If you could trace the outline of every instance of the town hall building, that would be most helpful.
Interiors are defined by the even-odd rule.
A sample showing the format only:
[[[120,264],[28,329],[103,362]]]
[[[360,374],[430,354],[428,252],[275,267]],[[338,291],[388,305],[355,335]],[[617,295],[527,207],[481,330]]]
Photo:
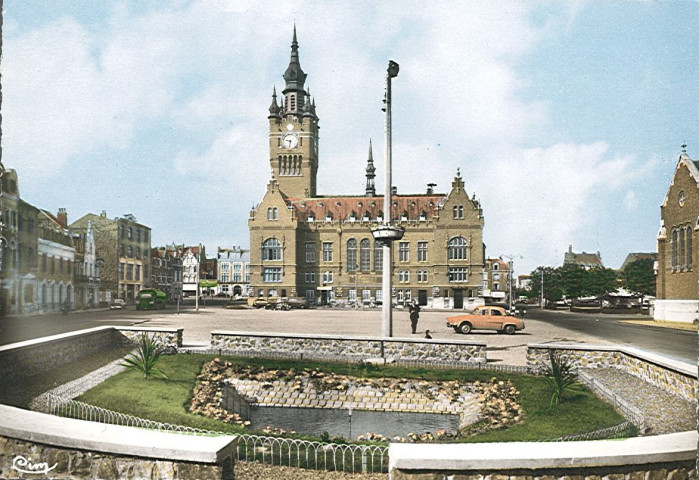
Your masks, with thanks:
[[[370,143],[367,160],[365,192],[357,195],[318,195],[317,188],[319,124],[315,102],[305,88],[306,75],[300,66],[297,37],[294,29],[290,62],[283,75],[285,86],[279,99],[275,87],[269,112],[269,160],[272,173],[262,200],[250,213],[250,295],[258,297],[305,297],[311,303],[325,304],[329,302],[362,304],[381,303],[386,299],[382,287],[382,245],[373,239],[371,229],[383,224],[385,215],[390,215],[391,224],[406,229],[403,238],[393,243],[393,290],[390,294],[394,303],[401,304],[416,300],[419,304],[444,308],[464,308],[483,290],[485,250],[482,237],[484,221],[483,210],[475,196],[470,198],[458,171],[448,193],[435,193],[431,183],[424,193],[392,195],[390,212],[383,212],[383,196],[376,193],[375,182],[376,172]]]

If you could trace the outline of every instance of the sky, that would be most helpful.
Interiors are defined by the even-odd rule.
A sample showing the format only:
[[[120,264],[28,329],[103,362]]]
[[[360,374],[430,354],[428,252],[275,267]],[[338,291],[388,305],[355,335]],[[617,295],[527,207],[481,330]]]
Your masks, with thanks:
[[[470,1],[466,2],[222,0],[161,2],[76,0],[5,0],[3,4],[2,85],[2,163],[18,172],[21,199],[49,211],[67,208],[70,223],[86,214],[106,212],[111,219],[129,213],[152,230],[152,244],[204,244],[210,254],[219,247],[250,246],[247,222],[251,208],[261,201],[270,178],[267,117],[273,88],[282,91],[294,26],[297,30],[300,60],[320,119],[318,194],[363,194],[369,140],[377,170],[377,191],[383,192],[384,114],[381,110],[388,59],[400,63],[400,73],[392,82],[392,176],[399,193],[423,193],[432,181],[437,192],[447,193],[458,170],[469,194],[478,197],[485,216],[484,237],[487,257],[513,259],[516,274],[527,274],[539,265],[559,267],[570,244],[575,252],[600,252],[605,266],[618,269],[629,252],[655,252],[661,207],[684,143],[690,158],[699,159],[699,3],[686,1],[647,2],[621,1]]]

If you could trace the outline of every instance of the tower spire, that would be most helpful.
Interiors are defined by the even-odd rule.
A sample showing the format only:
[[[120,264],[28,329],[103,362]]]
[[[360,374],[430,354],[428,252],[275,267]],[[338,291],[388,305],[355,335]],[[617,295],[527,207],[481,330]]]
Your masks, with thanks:
[[[269,108],[269,114],[270,112],[269,118],[274,117],[279,117],[280,108],[277,102],[277,98],[276,87],[273,87],[272,103],[271,104]]]
[[[370,138],[369,151],[366,170],[366,181],[365,196],[376,196],[375,183],[375,168],[373,163],[372,142]]]
[[[304,88],[305,81],[307,76],[301,68],[299,59],[297,35],[295,26],[294,24],[293,38],[291,46],[291,53],[289,65],[283,75],[286,84],[283,93],[285,100],[286,107],[289,113],[296,113],[302,111],[306,95]]]

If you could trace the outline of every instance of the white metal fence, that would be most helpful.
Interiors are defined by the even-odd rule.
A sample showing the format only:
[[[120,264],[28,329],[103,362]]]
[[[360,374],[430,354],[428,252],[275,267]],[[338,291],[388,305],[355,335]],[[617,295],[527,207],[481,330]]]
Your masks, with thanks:
[[[366,445],[327,443],[279,437],[252,435],[237,435],[239,440],[237,454],[240,461],[254,461],[268,464],[320,470],[342,471],[352,473],[375,473],[388,471],[388,447],[384,445]],[[182,434],[215,436],[228,434],[215,431],[154,421],[105,409],[49,393],[44,404],[45,413],[94,422],[151,429]]]

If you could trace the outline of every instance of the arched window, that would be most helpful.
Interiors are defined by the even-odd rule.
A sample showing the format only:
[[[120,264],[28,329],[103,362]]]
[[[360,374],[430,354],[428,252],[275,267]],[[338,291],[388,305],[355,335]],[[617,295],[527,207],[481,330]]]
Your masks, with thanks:
[[[678,241],[678,266],[683,268],[686,264],[685,263],[685,232],[684,228],[680,228],[678,236],[679,240]]]
[[[347,241],[347,257],[346,255],[347,263],[347,267],[346,265],[347,272],[355,272],[358,266],[357,263],[357,243],[356,239],[352,238]]]
[[[360,243],[360,269],[362,272],[366,272],[370,271],[370,243],[369,239],[362,239]]]
[[[677,265],[677,254],[678,234],[677,230],[673,229],[671,233],[670,251],[670,267],[674,269]]]
[[[692,269],[693,259],[693,255],[692,232],[692,228],[690,225],[686,230],[686,264],[688,268]]]
[[[282,259],[282,254],[281,243],[275,238],[271,238],[264,241],[262,245],[262,261],[273,261]]]
[[[465,260],[467,257],[467,242],[465,238],[461,237],[454,237],[449,240],[448,249],[448,255],[450,260]]]

